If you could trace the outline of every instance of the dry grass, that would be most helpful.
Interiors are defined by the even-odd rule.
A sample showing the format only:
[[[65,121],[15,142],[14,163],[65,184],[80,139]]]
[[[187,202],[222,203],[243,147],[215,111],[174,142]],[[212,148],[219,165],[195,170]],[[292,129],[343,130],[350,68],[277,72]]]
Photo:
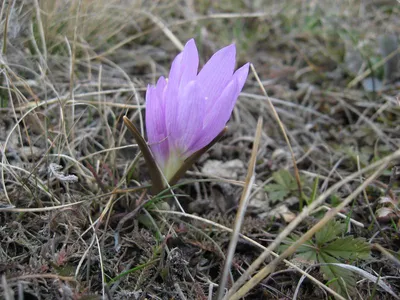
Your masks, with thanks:
[[[217,294],[219,284],[226,285],[225,299],[314,299],[333,297],[345,299],[395,299],[400,292],[398,172],[400,137],[399,4],[395,1],[175,1],[7,0],[0,5],[0,297],[7,299],[210,299]],[[188,39],[196,38],[202,62],[218,49],[234,41],[238,51],[238,66],[251,60],[256,72],[251,74],[235,109],[225,138],[208,152],[173,190],[173,201],[169,191],[152,197],[147,191],[149,177],[142,157],[122,121],[125,115],[144,133],[143,109],[146,85],[167,74],[171,61]],[[364,239],[370,253],[369,258],[341,260],[357,279],[355,288],[340,292],[332,279],[323,276],[324,263],[302,259],[297,254],[308,240],[315,242],[317,233],[333,219],[341,223],[345,229],[336,238],[345,240],[349,235]],[[261,138],[254,138],[259,117],[263,122]],[[258,153],[250,159],[253,145],[258,143]],[[294,242],[284,249],[288,237],[296,237]],[[228,248],[231,235],[239,239]],[[237,210],[242,226],[234,222]],[[242,192],[245,205],[238,206]]]

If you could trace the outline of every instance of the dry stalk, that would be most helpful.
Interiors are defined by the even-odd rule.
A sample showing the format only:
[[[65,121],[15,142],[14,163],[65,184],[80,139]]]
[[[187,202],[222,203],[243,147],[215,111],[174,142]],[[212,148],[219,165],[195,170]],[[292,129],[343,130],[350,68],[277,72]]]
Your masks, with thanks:
[[[175,211],[157,210],[153,211],[160,213],[164,213],[173,215],[177,215],[188,218],[197,220],[211,225],[224,231],[232,233],[233,231],[232,229],[215,222],[195,215]],[[283,262],[290,267],[294,269],[298,272],[312,281],[317,285],[338,299],[345,300],[345,299],[333,290],[300,268],[284,258]],[[254,240],[242,234],[239,234],[240,237],[252,244],[265,251],[268,251],[266,247],[260,244]],[[280,256],[276,253],[270,250],[270,254],[275,257],[279,257]]]
[[[273,272],[279,263],[284,259],[291,255],[302,245],[324,226],[334,217],[338,214],[337,213],[347,205],[373,181],[376,177],[380,175],[387,166],[390,161],[385,161],[387,162],[381,164],[375,172],[366,180],[339,205],[328,212],[326,214],[321,220],[303,235],[294,243],[279,256],[266,266],[262,269],[254,276],[241,288],[228,299],[233,300],[237,300],[245,295],[261,281],[272,272]]]
[[[229,299],[250,277],[269,256],[271,251],[273,251],[309,214],[323,203],[327,197],[342,186],[358,177],[359,175],[378,168],[383,165],[387,165],[391,161],[400,157],[400,150],[397,150],[396,152],[368,166],[363,169],[348,176],[335,184],[328,189],[317,198],[296,217],[279,235],[269,246],[251,265],[242,275],[236,282],[232,287],[228,294],[224,299]],[[370,183],[366,181],[362,186],[366,186],[365,183]]]
[[[264,87],[253,65],[254,64],[250,64],[251,68],[254,75],[262,91],[266,98],[273,115],[277,122],[281,130],[287,145],[291,154],[293,165],[295,177],[298,189],[300,206],[300,211],[302,210],[303,206],[303,196],[299,172],[297,165],[296,160],[290,141],[288,137],[284,126],[280,119],[280,118],[275,108]]]
[[[255,138],[254,139],[253,147],[249,164],[248,169],[247,175],[245,181],[245,185],[241,197],[239,204],[238,210],[236,216],[233,230],[230,241],[222,275],[217,294],[217,299],[222,299],[227,281],[229,276],[230,271],[232,262],[236,247],[239,237],[240,231],[244,218],[246,210],[250,197],[251,189],[255,179],[255,166],[257,157],[258,149],[260,144],[262,129],[262,118],[259,118],[258,120]]]

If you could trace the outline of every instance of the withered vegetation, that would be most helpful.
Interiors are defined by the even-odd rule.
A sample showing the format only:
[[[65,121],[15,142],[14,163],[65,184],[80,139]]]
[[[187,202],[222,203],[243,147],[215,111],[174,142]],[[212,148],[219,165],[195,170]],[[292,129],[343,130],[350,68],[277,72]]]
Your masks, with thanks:
[[[212,299],[217,293],[239,202],[244,185],[251,188],[240,237],[234,254],[226,288],[236,295],[231,287],[269,245],[275,253],[254,269],[256,274],[267,264],[269,271],[256,286],[244,286],[245,299],[324,299],[336,297],[344,299],[395,299],[400,293],[399,173],[400,153],[400,77],[399,66],[400,4],[396,1],[229,1],[5,0],[0,9],[0,299]],[[143,158],[121,119],[126,116],[144,133],[144,97],[147,84],[168,73],[171,61],[191,37],[196,39],[203,64],[215,51],[232,42],[236,42],[238,66],[250,61],[254,66],[234,111],[225,137],[199,160],[171,192],[155,195],[148,193],[150,181]],[[262,134],[255,164],[255,183],[245,182],[257,124],[259,117],[263,120]],[[313,227],[316,231],[309,240],[276,263],[268,264]],[[347,204],[322,227],[323,216],[343,203]],[[284,137],[282,128],[288,136],[290,147]],[[271,104],[281,119],[276,119]]]

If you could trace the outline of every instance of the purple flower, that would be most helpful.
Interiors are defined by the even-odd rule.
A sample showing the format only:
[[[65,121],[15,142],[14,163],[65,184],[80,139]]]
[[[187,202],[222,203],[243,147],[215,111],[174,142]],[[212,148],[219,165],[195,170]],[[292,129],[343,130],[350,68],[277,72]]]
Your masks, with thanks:
[[[155,86],[149,85],[146,94],[146,126],[148,142],[155,160],[168,180],[174,175],[188,157],[209,144],[224,128],[231,114],[238,96],[243,87],[248,74],[249,64],[245,64],[234,73],[236,49],[234,43],[216,52],[198,74],[199,57],[195,43],[192,38],[186,44],[183,51],[173,60],[168,80],[161,76]]]

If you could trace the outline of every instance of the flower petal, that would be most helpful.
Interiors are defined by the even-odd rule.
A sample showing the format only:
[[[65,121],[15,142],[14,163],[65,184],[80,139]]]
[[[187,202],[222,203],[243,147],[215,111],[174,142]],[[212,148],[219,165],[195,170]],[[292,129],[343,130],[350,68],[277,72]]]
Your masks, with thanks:
[[[181,70],[182,64],[183,52],[182,52],[176,56],[171,65],[171,67],[168,78],[170,84],[171,80],[172,81],[178,84],[180,80],[181,74],[182,73]]]
[[[192,39],[187,42],[183,51],[183,55],[181,63],[181,75],[179,88],[181,89],[185,87],[188,83],[196,78],[198,69],[199,62],[199,58],[197,48],[194,39]]]
[[[168,83],[165,92],[165,98],[166,124],[168,133],[179,125],[179,119],[177,116],[181,98],[179,95],[183,93],[185,87],[188,83],[196,78],[198,69],[199,60],[198,53],[194,40],[190,39],[186,44],[184,49],[173,61],[169,75]]]
[[[193,153],[199,150],[207,145],[222,131],[230,117],[239,92],[238,91],[238,83],[235,77],[226,87],[223,91],[221,95],[214,104],[211,110],[205,115],[203,123],[203,129],[201,133],[201,137],[194,143],[189,147],[193,150],[192,154]]]
[[[234,75],[233,73],[233,78],[236,78],[238,83],[238,89],[240,94],[241,89],[242,90],[245,83],[247,79],[249,70],[249,62],[242,66],[242,67],[235,71]]]
[[[205,111],[205,102],[201,95],[201,88],[196,81],[192,81],[187,84],[184,90],[180,95],[178,112],[176,117],[178,121],[176,127],[171,128],[170,135],[170,142],[172,142],[174,147],[183,155],[188,150],[190,145],[194,143],[194,141],[198,139],[198,135],[202,132],[203,126],[203,122]]]
[[[217,99],[221,94],[224,89],[231,79],[234,69],[235,65],[235,61],[236,49],[234,44],[228,46],[223,48],[214,54],[198,74],[197,79],[199,83],[203,88],[204,97],[207,99]]]
[[[165,103],[166,119],[168,127],[168,123],[175,120],[176,110],[178,105],[177,100],[177,96],[179,92],[180,79],[182,73],[181,68],[182,64],[183,52],[179,53],[172,63],[171,68],[169,75],[166,89],[165,94]]]
[[[159,100],[160,98],[162,105],[163,110],[165,107],[165,91],[167,83],[164,77],[162,75],[158,80],[156,86],[156,93]]]
[[[164,109],[162,103],[162,98],[158,98],[157,88],[149,85],[147,89],[146,96],[146,130],[149,144],[157,163],[163,166],[167,157],[169,152],[168,145],[166,140],[167,134]],[[162,81],[159,80],[160,84]]]
[[[237,84],[237,94],[231,97],[231,103],[225,103],[225,108],[222,108],[218,105],[222,104],[218,100],[213,103],[209,103],[211,104],[207,107],[207,114],[205,115],[212,115],[211,110],[217,111],[221,109],[225,112],[230,112],[229,116],[232,111],[240,92],[242,89],[247,78],[249,69],[249,63],[247,63],[240,68],[235,72],[231,78],[231,82],[236,80]],[[229,102],[229,98],[225,100]],[[226,119],[228,122],[229,118],[229,117]],[[209,118],[206,118],[206,123],[208,119]]]
[[[186,44],[183,50],[172,62],[168,80],[161,76],[155,86],[149,86],[146,95],[146,127],[149,145],[157,162],[168,177],[173,176],[184,160],[197,151],[206,146],[222,131],[229,119],[238,96],[248,76],[249,64],[243,66],[234,73],[236,49],[233,44],[216,52],[197,75],[199,60],[198,53],[195,42],[192,38]]]
[[[179,105],[180,107],[179,98],[180,100],[179,93],[179,89],[176,88],[170,84],[170,79],[167,84],[166,90],[165,93],[165,118],[166,130],[168,134],[168,138],[170,138],[170,133],[179,126],[179,120],[177,117],[178,111]]]
[[[194,39],[190,39],[186,44],[183,50],[173,61],[169,75],[169,83],[175,86],[173,87],[179,88],[183,87],[189,82],[195,79],[198,70],[199,60],[198,53]]]

